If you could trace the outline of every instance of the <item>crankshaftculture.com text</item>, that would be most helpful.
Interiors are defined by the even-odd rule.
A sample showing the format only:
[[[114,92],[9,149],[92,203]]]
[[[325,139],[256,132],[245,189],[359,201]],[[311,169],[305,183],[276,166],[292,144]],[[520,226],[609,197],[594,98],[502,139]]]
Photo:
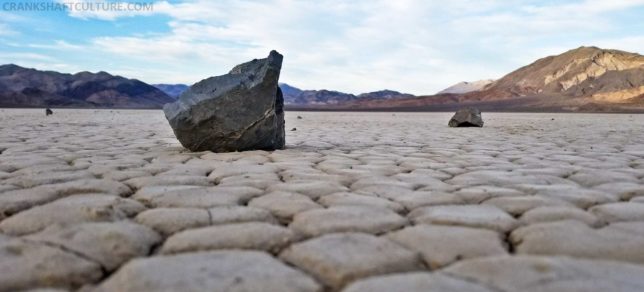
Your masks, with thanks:
[[[142,2],[86,2],[82,1],[78,2],[44,2],[4,2],[0,7],[3,11],[95,11],[154,11],[154,3]]]

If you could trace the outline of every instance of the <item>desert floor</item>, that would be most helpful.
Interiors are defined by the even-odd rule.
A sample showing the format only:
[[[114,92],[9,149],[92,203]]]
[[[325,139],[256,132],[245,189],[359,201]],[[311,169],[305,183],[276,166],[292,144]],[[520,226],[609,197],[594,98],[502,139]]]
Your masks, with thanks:
[[[631,291],[644,291],[644,115],[560,114],[516,114],[484,113],[485,128],[447,128],[450,113],[341,113],[287,112],[287,150],[271,152],[257,151],[238,153],[189,153],[180,147],[161,111],[55,110],[54,116],[44,117],[44,110],[18,110],[0,109],[0,291],[53,287],[63,290],[106,291]]]

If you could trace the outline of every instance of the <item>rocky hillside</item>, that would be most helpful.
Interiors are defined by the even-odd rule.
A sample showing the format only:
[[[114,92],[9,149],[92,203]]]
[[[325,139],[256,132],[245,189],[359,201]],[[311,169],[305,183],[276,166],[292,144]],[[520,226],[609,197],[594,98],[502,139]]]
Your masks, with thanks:
[[[154,84],[151,86],[153,86],[159,89],[165,93],[169,96],[176,99],[177,98],[185,91],[189,88],[189,86],[184,84]]]
[[[483,89],[488,85],[495,81],[492,79],[485,79],[487,80],[482,80],[471,82],[461,82],[447,88],[437,93],[438,94],[462,94],[475,91],[479,91]]]
[[[606,50],[595,47],[581,47],[556,56],[551,56],[538,60],[507,75],[480,91],[467,94],[465,100],[492,100],[506,98],[530,96],[559,96],[563,98],[586,98],[597,102],[616,103],[628,103],[644,94],[644,56],[638,54],[615,50]]]
[[[615,50],[606,50],[593,47],[581,47],[559,55],[546,57],[519,69],[485,86],[480,90],[461,93],[457,90],[447,90],[440,94],[404,99],[389,100],[353,101],[342,106],[347,109],[427,110],[451,110],[465,106],[475,106],[485,110],[512,111],[573,111],[596,112],[644,112],[644,56],[638,54]]]
[[[298,93],[296,103],[320,109],[365,110],[453,110],[466,105],[478,107],[485,110],[516,111],[548,111],[625,112],[644,112],[644,57],[638,54],[615,50],[606,50],[594,47],[581,47],[559,55],[546,57],[515,71],[496,81],[488,80],[460,83],[446,89],[435,95],[413,96],[386,91],[356,96],[347,95],[332,91],[303,91]]]
[[[101,108],[160,108],[165,104],[174,100],[157,88],[137,80],[112,75],[105,72],[94,73],[82,72],[75,74],[66,74],[50,71],[42,71],[20,67],[16,65],[11,64],[0,66],[0,107],[78,107]]]
[[[285,104],[306,105],[334,105],[341,104],[356,100],[358,98],[354,95],[337,91],[327,90],[303,90],[299,95],[293,96],[285,97]]]
[[[384,90],[366,93],[357,95],[330,90],[302,90],[285,83],[279,83],[284,96],[285,104],[297,106],[323,106],[327,105],[334,106],[352,103],[361,101],[365,102],[379,100],[389,100],[414,98],[414,95],[402,93],[391,90]]]
[[[382,91],[377,91],[373,92],[365,93],[358,95],[358,98],[364,100],[389,100],[402,99],[415,98],[415,96],[410,94],[402,93],[397,91],[389,90],[380,90]]]

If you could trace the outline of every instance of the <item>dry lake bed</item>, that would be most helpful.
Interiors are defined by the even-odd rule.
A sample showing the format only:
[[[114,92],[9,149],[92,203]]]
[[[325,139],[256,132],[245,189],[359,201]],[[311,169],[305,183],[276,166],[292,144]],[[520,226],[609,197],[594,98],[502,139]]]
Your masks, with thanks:
[[[56,110],[53,116],[45,117],[44,110],[0,110],[0,292],[42,288],[90,291],[543,291],[644,291],[644,115],[483,113],[485,128],[447,128],[451,113],[350,113],[287,112],[287,150],[218,154],[206,152],[190,153],[180,147],[161,111],[107,110]]]

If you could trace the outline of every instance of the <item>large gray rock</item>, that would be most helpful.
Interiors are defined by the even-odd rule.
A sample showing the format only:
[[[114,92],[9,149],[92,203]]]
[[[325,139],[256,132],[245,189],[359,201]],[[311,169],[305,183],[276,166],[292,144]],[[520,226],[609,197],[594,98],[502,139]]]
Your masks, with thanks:
[[[483,127],[484,122],[483,122],[480,110],[473,108],[467,108],[458,110],[448,123],[449,127]]]
[[[183,146],[193,151],[209,151],[219,152],[253,150],[268,150],[283,149],[285,143],[283,101],[282,93],[278,86],[278,82],[283,56],[272,50],[266,59],[254,60],[234,67],[228,74],[209,78],[195,84],[182,94],[177,102],[164,106],[164,112],[176,136]]]

